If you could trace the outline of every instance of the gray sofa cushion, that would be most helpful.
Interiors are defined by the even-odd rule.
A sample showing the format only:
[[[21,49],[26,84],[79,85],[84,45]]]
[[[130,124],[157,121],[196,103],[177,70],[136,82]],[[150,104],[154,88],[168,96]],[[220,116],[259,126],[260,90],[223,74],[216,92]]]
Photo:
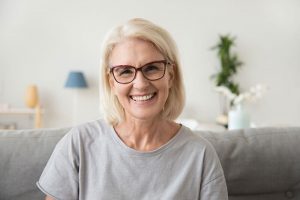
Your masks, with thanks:
[[[230,200],[269,200],[300,199],[300,128],[260,128],[234,131],[230,131],[218,133],[214,132],[195,132],[210,141],[215,148],[220,158],[224,171],[228,187]],[[69,127],[65,129],[45,129],[14,131],[0,131],[0,200],[39,200],[45,197],[38,189],[35,184],[38,179],[58,140],[69,131]]]
[[[38,190],[35,184],[39,177],[57,142],[69,129],[42,129],[32,130],[10,131],[0,131],[0,200],[36,200],[43,199],[44,195],[40,192]]]
[[[207,132],[196,132],[211,142],[215,148],[221,161],[224,171],[227,183],[229,195],[231,200],[236,200],[241,199],[246,200],[272,200],[295,199],[300,199],[300,128],[262,128],[258,129],[251,129],[231,131],[219,133]]]

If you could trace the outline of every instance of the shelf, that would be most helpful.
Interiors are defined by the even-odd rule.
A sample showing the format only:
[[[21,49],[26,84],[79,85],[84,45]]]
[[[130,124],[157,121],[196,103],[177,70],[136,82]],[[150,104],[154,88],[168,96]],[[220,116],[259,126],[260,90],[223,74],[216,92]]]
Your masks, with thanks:
[[[42,115],[44,114],[44,110],[39,106],[37,106],[37,107],[33,109],[27,108],[10,108],[0,109],[0,116],[11,115],[9,116],[18,115],[28,115],[34,117],[34,128],[41,128],[42,126]]]
[[[0,110],[0,116],[1,114],[6,115],[17,115],[21,114],[28,115],[34,115],[36,113],[35,109],[23,108],[9,108],[11,109]]]

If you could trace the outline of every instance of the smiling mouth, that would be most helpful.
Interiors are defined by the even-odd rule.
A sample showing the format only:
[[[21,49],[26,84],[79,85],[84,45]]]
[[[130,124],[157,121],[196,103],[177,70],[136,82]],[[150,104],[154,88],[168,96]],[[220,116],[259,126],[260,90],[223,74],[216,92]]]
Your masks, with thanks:
[[[130,98],[135,101],[146,101],[152,99],[156,94],[157,93],[153,93],[149,94],[140,96],[137,96],[131,95]]]

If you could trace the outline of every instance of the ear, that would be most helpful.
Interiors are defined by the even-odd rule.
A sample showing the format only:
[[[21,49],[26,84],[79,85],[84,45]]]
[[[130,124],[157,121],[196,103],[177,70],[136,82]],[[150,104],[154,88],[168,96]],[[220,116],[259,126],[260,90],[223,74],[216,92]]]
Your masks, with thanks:
[[[168,79],[169,83],[169,88],[171,88],[172,87],[175,76],[174,69],[174,64],[170,64],[172,65],[168,68],[169,80]]]

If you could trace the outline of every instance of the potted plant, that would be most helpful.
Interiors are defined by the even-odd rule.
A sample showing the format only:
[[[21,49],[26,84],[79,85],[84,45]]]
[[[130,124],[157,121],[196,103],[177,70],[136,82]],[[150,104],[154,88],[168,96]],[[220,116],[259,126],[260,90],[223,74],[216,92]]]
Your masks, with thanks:
[[[217,50],[217,55],[220,62],[220,66],[218,71],[210,77],[214,82],[217,87],[223,86],[229,89],[234,95],[239,95],[240,91],[238,83],[234,82],[233,78],[236,73],[243,63],[239,60],[237,55],[231,51],[232,48],[235,44],[235,37],[228,35],[219,35],[219,41],[211,50]],[[227,117],[231,102],[224,95],[220,95],[220,101],[221,113],[219,117],[217,118],[217,122],[226,126],[228,122],[228,118]]]

